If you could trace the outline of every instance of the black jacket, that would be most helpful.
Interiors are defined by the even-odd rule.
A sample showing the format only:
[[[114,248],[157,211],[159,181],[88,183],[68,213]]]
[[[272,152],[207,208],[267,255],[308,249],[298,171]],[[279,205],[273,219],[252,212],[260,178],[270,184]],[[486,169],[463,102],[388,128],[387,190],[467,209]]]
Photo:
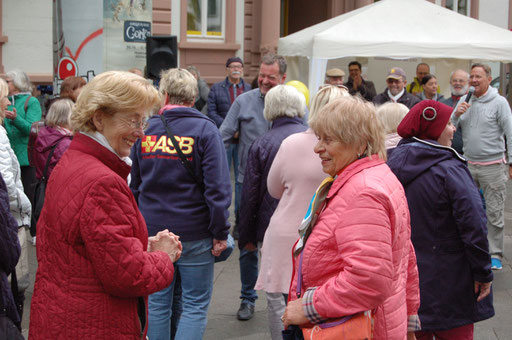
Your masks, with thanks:
[[[21,250],[18,238],[18,225],[16,221],[10,213],[8,192],[5,183],[0,174],[0,293],[2,297],[3,304],[0,308],[0,313],[5,313],[15,324],[19,326],[20,318],[17,311],[16,306],[10,286],[7,279],[8,275],[13,272],[20,256]]]
[[[356,90],[353,89],[353,79],[349,77],[349,80],[344,84],[348,89],[350,94],[352,95],[356,95],[359,93],[361,97],[371,102],[376,95],[376,90],[373,82],[362,79],[362,82],[358,89]]]
[[[410,109],[416,104],[420,102],[421,100],[416,96],[404,91],[404,94],[398,99],[398,103],[404,104],[406,106]],[[374,97],[373,102],[376,105],[381,105],[392,100],[391,99],[388,95],[388,91],[387,88],[384,92]]]
[[[254,141],[249,150],[244,179],[241,199],[239,228],[239,248],[243,249],[247,243],[252,243],[257,246],[257,242],[262,242],[271,217],[275,210],[279,201],[270,196],[267,189],[267,179],[272,163],[283,140],[292,134],[302,132],[308,129],[302,123],[302,119],[295,117],[280,117],[273,121],[271,129],[259,138]]]

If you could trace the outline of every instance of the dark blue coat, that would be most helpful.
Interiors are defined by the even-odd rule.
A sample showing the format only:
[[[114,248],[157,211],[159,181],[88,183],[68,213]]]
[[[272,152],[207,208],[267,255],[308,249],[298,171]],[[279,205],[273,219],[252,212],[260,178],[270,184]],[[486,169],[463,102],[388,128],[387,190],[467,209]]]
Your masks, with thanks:
[[[474,289],[474,281],[489,282],[493,280],[488,249],[486,217],[479,192],[463,160],[450,148],[442,146],[434,141],[426,141],[413,138],[402,140],[396,148],[391,150],[388,164],[404,187],[411,215],[411,239],[416,252],[420,283],[420,296],[421,300],[419,314],[423,330],[442,330],[455,328],[493,317],[492,294],[477,304]]]
[[[267,189],[267,177],[273,161],[283,140],[292,134],[302,132],[308,129],[304,126],[301,118],[281,117],[273,121],[271,129],[263,135],[254,141],[249,150],[244,179],[241,199],[239,228],[239,248],[243,249],[248,242],[252,243],[257,246],[257,242],[262,242],[271,217],[275,210],[279,201],[270,196]]]
[[[149,125],[142,140],[136,142],[131,153],[132,165],[130,186],[139,205],[140,210],[146,221],[149,236],[155,235],[159,231],[166,229],[180,236],[180,241],[194,241],[212,237],[219,240],[226,240],[230,226],[228,220],[229,214],[228,209],[231,203],[231,184],[225,149],[218,129],[211,120],[193,108],[179,107],[164,111],[163,115],[180,145],[181,150],[191,163],[200,185],[191,176],[181,162],[167,134],[159,116],[154,116],[149,119]]]
[[[16,324],[19,325],[20,320],[10,286],[7,279],[8,275],[13,272],[20,256],[21,250],[18,238],[18,225],[16,221],[10,213],[9,197],[5,183],[0,174],[0,293],[2,297],[3,305],[0,305],[0,311],[5,311],[6,315]]]
[[[208,98],[208,116],[216,123],[217,127],[220,127],[231,105],[231,100],[229,91],[229,87],[231,84],[226,76],[226,79],[220,82],[218,82],[212,85]],[[242,78],[240,81],[244,93],[251,90],[251,85],[246,83]]]

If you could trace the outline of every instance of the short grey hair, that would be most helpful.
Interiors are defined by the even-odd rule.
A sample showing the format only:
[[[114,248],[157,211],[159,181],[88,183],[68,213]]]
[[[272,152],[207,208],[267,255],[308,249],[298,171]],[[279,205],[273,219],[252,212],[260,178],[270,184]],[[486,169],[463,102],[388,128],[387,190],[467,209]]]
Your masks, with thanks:
[[[477,67],[479,67],[483,68],[485,72],[487,77],[491,77],[491,68],[488,64],[476,63],[471,66],[471,70],[472,70]]]
[[[470,78],[470,77],[469,73],[465,70],[461,69],[457,69],[453,71],[450,73],[450,77],[449,80],[450,78],[450,82],[453,76],[456,72],[463,72],[467,78],[468,82]]]
[[[193,75],[198,77],[196,78],[200,78],[200,73],[196,66],[191,65],[187,67],[187,71],[188,71]]]
[[[285,74],[287,69],[287,64],[285,59],[283,56],[271,53],[265,54],[262,58],[261,64],[270,65],[274,65],[272,64],[278,63],[279,71],[279,73],[281,76]]]
[[[277,85],[268,91],[265,97],[264,118],[269,122],[281,117],[304,117],[305,99],[304,95],[291,85]]]
[[[173,68],[161,73],[160,90],[163,95],[168,95],[170,104],[180,105],[187,104],[194,104],[198,92],[197,79],[188,71],[181,68]]]
[[[57,127],[57,126],[69,128],[71,124],[70,118],[72,111],[74,103],[71,99],[63,98],[64,99],[59,99],[53,102],[50,107],[46,116],[45,120],[45,124],[50,127]]]
[[[409,112],[409,108],[403,104],[399,103],[388,102],[382,105],[378,106],[376,110],[378,118],[382,124],[386,134],[395,133],[397,132],[397,128],[400,123],[407,114]]]
[[[16,69],[10,71],[6,73],[6,76],[11,79],[12,79],[14,85],[19,91],[24,92],[31,92],[32,90],[32,85],[29,78],[26,73],[20,70]]]

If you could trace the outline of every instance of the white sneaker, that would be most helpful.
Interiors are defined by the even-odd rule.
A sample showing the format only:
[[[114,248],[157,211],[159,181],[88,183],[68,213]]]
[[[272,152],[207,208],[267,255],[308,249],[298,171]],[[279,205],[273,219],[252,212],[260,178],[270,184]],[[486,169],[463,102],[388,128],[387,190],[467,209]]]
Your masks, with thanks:
[[[36,246],[36,236],[34,236],[33,238],[32,236],[31,242],[33,246]]]

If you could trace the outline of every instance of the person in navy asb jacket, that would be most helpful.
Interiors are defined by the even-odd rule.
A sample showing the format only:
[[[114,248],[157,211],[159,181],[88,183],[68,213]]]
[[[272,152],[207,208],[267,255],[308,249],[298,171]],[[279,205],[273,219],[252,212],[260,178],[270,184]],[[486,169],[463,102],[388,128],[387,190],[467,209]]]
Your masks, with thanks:
[[[135,143],[130,157],[133,161],[130,186],[138,202],[140,210],[146,221],[149,236],[155,235],[159,231],[167,229],[179,236],[183,246],[182,256],[175,264],[181,275],[183,309],[177,329],[176,339],[201,339],[206,326],[208,309],[213,287],[214,257],[219,255],[227,246],[226,241],[230,226],[228,220],[228,209],[231,203],[231,185],[225,151],[221,136],[214,122],[192,107],[197,93],[196,79],[185,69],[171,69],[166,72],[160,81],[160,88],[165,96],[165,105],[156,116],[151,117],[144,138]],[[169,313],[172,305],[174,282],[168,288],[149,296],[148,337],[153,338],[169,339]],[[190,174],[182,163],[162,122],[161,115],[179,144],[180,149],[191,164],[195,177]]]

